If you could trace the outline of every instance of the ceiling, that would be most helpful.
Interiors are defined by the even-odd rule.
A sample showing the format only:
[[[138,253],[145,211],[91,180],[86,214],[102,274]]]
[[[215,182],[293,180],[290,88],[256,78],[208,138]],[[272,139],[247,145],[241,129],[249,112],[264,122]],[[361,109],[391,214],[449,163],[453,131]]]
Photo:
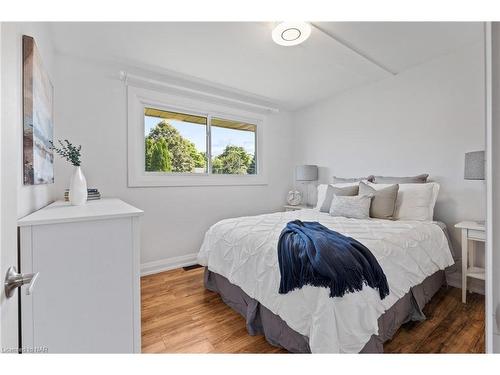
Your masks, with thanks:
[[[201,22],[187,22],[137,23],[50,23],[57,52],[98,60],[123,62],[127,64],[174,72],[254,95],[288,109],[297,109],[345,90],[388,77],[474,42],[479,42],[482,37],[482,23],[434,22],[413,23],[403,22],[328,22],[315,23],[310,38],[300,46],[286,47],[276,45],[271,38],[272,23],[260,22],[245,23]]]

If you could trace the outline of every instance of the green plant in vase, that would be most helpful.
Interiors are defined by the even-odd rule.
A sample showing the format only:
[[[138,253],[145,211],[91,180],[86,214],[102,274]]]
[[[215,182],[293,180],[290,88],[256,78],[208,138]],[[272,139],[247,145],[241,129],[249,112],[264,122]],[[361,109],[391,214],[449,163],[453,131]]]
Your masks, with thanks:
[[[58,140],[58,147],[51,141],[50,143],[54,151],[62,158],[74,166],[73,174],[70,181],[69,196],[69,200],[72,205],[82,205],[86,203],[87,199],[87,183],[84,175],[81,169],[81,145],[76,146],[66,139],[64,141]]]

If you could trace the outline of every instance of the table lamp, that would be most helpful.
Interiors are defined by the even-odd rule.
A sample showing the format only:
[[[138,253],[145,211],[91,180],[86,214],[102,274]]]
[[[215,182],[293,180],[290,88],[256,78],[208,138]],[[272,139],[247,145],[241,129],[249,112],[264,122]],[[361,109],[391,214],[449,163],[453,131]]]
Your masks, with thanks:
[[[308,182],[313,181],[318,181],[318,165],[301,165],[296,167],[295,172],[295,177],[296,181],[306,182],[307,187],[306,188],[306,206],[309,206],[309,186]]]

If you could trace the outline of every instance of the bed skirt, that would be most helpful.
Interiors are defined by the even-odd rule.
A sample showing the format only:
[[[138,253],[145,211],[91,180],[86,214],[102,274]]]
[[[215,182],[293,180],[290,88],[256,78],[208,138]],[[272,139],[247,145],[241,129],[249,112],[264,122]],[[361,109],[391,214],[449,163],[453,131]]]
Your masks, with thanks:
[[[225,303],[243,316],[246,320],[247,331],[251,335],[262,334],[271,345],[282,347],[291,353],[310,353],[308,338],[292,329],[277,315],[273,313],[254,299],[250,297],[239,287],[233,284],[226,278],[205,268],[205,288],[219,294]],[[372,335],[360,353],[383,353],[383,343],[391,339],[401,325],[409,321],[418,321],[426,319],[422,309],[446,282],[444,271],[439,271],[425,279],[422,283],[414,287],[383,314],[378,319],[379,335]]]

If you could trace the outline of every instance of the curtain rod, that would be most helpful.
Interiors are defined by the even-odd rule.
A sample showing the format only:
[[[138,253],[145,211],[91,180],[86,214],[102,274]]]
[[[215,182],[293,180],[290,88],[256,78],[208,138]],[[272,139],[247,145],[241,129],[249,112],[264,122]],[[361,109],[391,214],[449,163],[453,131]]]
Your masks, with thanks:
[[[136,81],[165,87],[174,89],[199,95],[222,100],[250,107],[258,108],[258,109],[270,112],[277,113],[279,112],[279,109],[275,107],[272,107],[237,99],[221,95],[210,93],[200,90],[190,88],[179,85],[169,83],[162,81],[140,76],[129,73],[125,71],[120,71],[119,74],[122,81],[127,84],[131,81]]]

